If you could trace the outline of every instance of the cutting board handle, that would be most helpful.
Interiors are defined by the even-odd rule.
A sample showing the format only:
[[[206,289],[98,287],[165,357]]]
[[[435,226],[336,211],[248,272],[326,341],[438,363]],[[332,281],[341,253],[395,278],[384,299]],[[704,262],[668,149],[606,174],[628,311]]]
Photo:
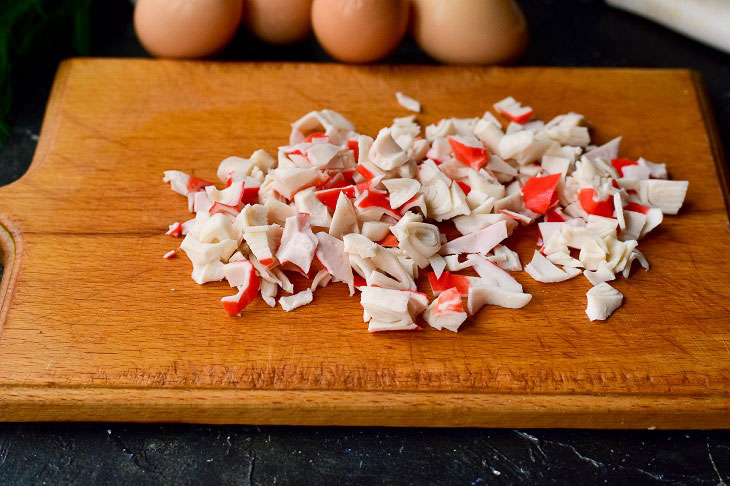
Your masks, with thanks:
[[[16,238],[19,233],[12,231],[12,225],[5,221],[0,217],[0,264],[3,268],[2,280],[0,282],[0,337],[4,325],[9,307],[11,294],[17,279],[17,266],[18,260],[17,256],[20,245],[20,238]]]

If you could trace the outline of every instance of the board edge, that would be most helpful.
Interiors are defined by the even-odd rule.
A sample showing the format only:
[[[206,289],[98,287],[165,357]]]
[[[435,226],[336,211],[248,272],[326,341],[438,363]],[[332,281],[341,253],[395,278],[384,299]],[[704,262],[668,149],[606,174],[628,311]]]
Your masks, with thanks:
[[[725,204],[726,214],[726,227],[730,230],[730,209],[730,171],[728,171],[727,162],[713,110],[705,84],[700,73],[694,70],[689,70],[697,98],[698,105],[701,111],[706,135],[707,134],[711,152],[718,180]]]
[[[0,387],[0,422],[84,422],[99,421],[114,422],[332,426],[442,427],[549,428],[561,427],[603,429],[730,429],[730,396],[679,396],[553,395],[481,394],[414,392],[304,391],[107,388],[39,387]]]

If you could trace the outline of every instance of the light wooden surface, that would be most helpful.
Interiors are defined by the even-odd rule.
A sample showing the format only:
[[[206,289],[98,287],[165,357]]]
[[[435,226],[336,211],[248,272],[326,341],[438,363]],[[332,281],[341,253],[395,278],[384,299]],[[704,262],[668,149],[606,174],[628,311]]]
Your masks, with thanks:
[[[721,156],[695,75],[682,70],[532,69],[255,64],[80,59],[62,63],[51,97],[36,155],[26,177],[0,190],[0,235],[6,267],[0,291],[0,420],[41,420],[184,421],[219,423],[540,427],[658,428],[730,427],[730,278],[728,216],[716,167]],[[349,298],[343,284],[317,291],[313,304],[289,313],[271,309],[258,299],[239,320],[226,318],[217,300],[231,292],[225,283],[197,286],[190,278],[191,265],[184,256],[168,262],[160,258],[180,242],[163,234],[169,223],[188,218],[185,201],[161,182],[163,169],[179,169],[213,180],[218,162],[230,154],[245,155],[262,146],[272,152],[288,140],[289,123],[310,110],[328,107],[344,113],[362,132],[372,134],[406,112],[393,99],[398,89],[422,101],[426,111],[417,117],[424,126],[444,116],[476,116],[508,94],[534,107],[543,120],[572,109],[591,119],[598,142],[623,134],[623,155],[667,162],[673,178],[690,180],[688,199],[680,215],[671,217],[640,246],[653,266],[616,283],[626,302],[606,323],[590,323],[584,313],[587,282],[583,277],[559,284],[541,285],[522,273],[515,276],[534,297],[525,310],[486,308],[457,334],[428,329],[413,333],[367,334],[357,298]],[[534,247],[534,229],[510,241],[526,262]]]

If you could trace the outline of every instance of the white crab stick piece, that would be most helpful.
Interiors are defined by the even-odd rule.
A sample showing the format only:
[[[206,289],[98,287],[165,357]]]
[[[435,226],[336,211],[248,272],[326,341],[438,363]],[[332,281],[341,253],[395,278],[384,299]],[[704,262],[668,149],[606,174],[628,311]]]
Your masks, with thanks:
[[[210,200],[228,206],[236,206],[240,203],[243,196],[244,186],[244,181],[237,181],[239,182],[234,182],[228,187],[222,190],[215,189],[215,186],[206,186],[205,190]]]
[[[522,308],[530,302],[532,295],[527,293],[513,292],[496,286],[479,284],[471,284],[468,291],[467,308],[470,315],[474,315],[482,307],[487,304],[513,309]]]
[[[287,218],[283,232],[280,245],[276,254],[276,257],[282,265],[289,263],[296,265],[304,274],[308,273],[318,242],[317,237],[312,233],[309,220],[309,215],[301,213],[293,217]]]
[[[337,238],[341,238],[347,234],[359,232],[357,215],[354,208],[351,200],[342,192],[340,192],[329,228],[329,234]]]
[[[315,235],[319,243],[315,252],[315,256],[336,281],[341,281],[348,285],[350,291],[350,295],[354,295],[354,276],[346,253],[344,243],[340,240],[324,232],[320,232]]]
[[[325,269],[323,268],[313,277],[312,282],[310,289],[314,292],[319,286],[323,287],[327,286],[332,279],[332,275]]]
[[[418,180],[407,178],[396,178],[381,181],[389,193],[390,206],[393,210],[402,206],[418,193],[421,186]]]
[[[605,282],[591,288],[587,293],[587,304],[586,313],[591,321],[598,320],[606,320],[616,309],[622,305],[623,299],[623,294]]]
[[[390,227],[394,224],[390,223],[381,221],[367,221],[362,224],[361,234],[367,238],[373,241],[380,241],[386,237],[390,234]]]
[[[366,287],[360,287],[361,293],[361,305],[363,305],[365,321],[370,321],[371,325],[368,329],[370,332],[392,330],[412,330],[418,327],[414,322],[414,317],[409,311],[409,292],[398,290],[373,287],[368,286]]]
[[[353,233],[344,236],[343,240],[345,252],[364,258],[374,258],[376,254],[378,245],[369,239],[362,235]]]
[[[457,332],[462,323],[466,320],[467,314],[463,310],[463,305],[459,291],[455,287],[442,292],[428,307],[423,314],[424,320],[431,326],[438,330],[447,329],[453,332]]]
[[[355,129],[354,125],[342,115],[332,110],[324,109],[326,110],[314,111],[307,114],[292,124],[292,130],[289,141],[290,145],[295,145],[304,141],[307,135],[312,132],[319,131],[324,131],[330,142],[338,145],[346,142]]]
[[[290,296],[284,296],[279,298],[279,303],[284,311],[289,312],[299,307],[303,306],[312,302],[313,300],[313,293],[311,289],[308,289],[297,293]]]
[[[448,242],[443,246],[440,253],[445,254],[478,253],[485,255],[493,249],[498,244],[508,237],[507,226],[506,221],[501,221],[480,230],[455,239]]]
[[[512,292],[522,292],[524,287],[516,280],[511,275],[483,256],[476,254],[469,254],[466,259],[473,264],[475,270],[485,284],[499,287]]]
[[[429,258],[438,252],[441,246],[439,229],[435,225],[421,222],[422,217],[411,212],[407,212],[398,223],[390,227],[390,231],[395,235],[398,240],[398,246],[410,256],[421,269],[426,267],[429,263]]]
[[[278,284],[262,279],[260,282],[260,290],[261,296],[265,303],[271,307],[276,307],[276,298],[278,291]]]
[[[497,245],[493,250],[493,255],[486,258],[503,270],[508,271],[522,271],[522,265],[519,259],[519,255],[514,251],[503,245]]]
[[[310,215],[310,225],[318,227],[329,228],[332,222],[332,217],[330,216],[328,208],[314,195],[314,188],[308,188],[298,192],[294,197],[295,205],[299,213],[305,213]]]
[[[224,265],[224,275],[226,279],[231,287],[239,287],[248,285],[252,272],[254,272],[254,266],[249,260],[239,260],[238,261]]]
[[[398,90],[395,94],[398,103],[402,106],[408,110],[413,112],[420,113],[421,109],[421,105],[420,102],[406,95],[399,91]]]
[[[615,138],[603,145],[587,152],[583,155],[587,158],[592,161],[598,158],[600,158],[605,161],[610,161],[618,157],[619,149],[622,138],[621,136]]]
[[[520,103],[510,96],[492,105],[497,112],[506,116],[515,123],[523,123],[528,122],[534,110],[528,106],[523,107]]]
[[[581,273],[579,269],[571,267],[567,267],[563,270],[555,265],[538,251],[535,249],[531,262],[525,266],[525,271],[536,281],[544,283],[554,283],[564,281],[574,277]]]
[[[214,243],[201,243],[189,234],[183,240],[179,248],[185,251],[192,264],[204,264],[222,260],[226,260],[236,251],[238,244],[236,240],[229,239]]]
[[[164,172],[163,181],[171,183],[171,189],[181,195],[185,196],[201,190],[205,187],[212,184],[201,179],[187,174],[183,172],[174,170],[169,170]]]
[[[308,168],[286,167],[280,167],[270,172],[274,181],[272,185],[277,192],[289,200],[299,191],[315,185],[323,179],[321,171],[315,167]]]
[[[393,139],[390,128],[384,128],[379,131],[378,135],[370,148],[368,155],[373,164],[382,170],[389,171],[398,168],[408,161],[408,155],[397,142]]]
[[[583,274],[589,281],[593,286],[599,285],[604,282],[611,281],[615,279],[615,275],[613,271],[606,262],[600,262],[596,271],[585,270]]]
[[[677,214],[682,206],[685,198],[688,187],[688,181],[681,181],[653,179],[639,181],[639,196],[644,204],[660,208],[664,214]]]

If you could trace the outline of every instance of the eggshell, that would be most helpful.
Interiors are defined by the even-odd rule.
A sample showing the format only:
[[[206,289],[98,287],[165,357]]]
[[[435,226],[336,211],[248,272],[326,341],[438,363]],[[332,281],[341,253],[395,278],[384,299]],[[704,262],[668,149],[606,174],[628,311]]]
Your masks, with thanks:
[[[144,48],[152,55],[159,57],[178,58],[192,58],[208,56],[225,47],[237,30],[242,14],[242,0],[138,0],[134,12],[134,24],[137,35]]]
[[[315,35],[324,49],[333,57],[346,62],[360,63],[376,61],[393,51],[401,40],[407,27],[409,6],[406,0],[314,0],[312,6],[312,22]]]
[[[526,47],[528,38],[527,26],[523,13],[514,0],[413,0],[413,12],[412,33],[419,46],[429,55],[442,62],[466,64],[493,64],[511,61],[520,55]]]
[[[287,44],[296,42],[306,38],[311,31],[311,8],[312,0],[246,0],[244,6],[244,21],[248,29],[261,39],[267,42],[275,44]]]

